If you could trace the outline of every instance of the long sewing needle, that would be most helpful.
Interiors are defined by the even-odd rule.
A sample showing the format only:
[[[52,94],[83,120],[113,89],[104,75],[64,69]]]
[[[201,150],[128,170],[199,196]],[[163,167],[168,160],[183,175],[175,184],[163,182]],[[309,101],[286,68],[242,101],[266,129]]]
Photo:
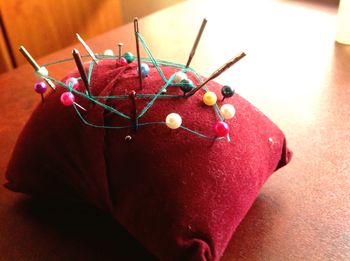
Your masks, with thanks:
[[[77,32],[76,35],[78,40],[83,46],[86,50],[88,54],[97,65],[98,63],[98,61],[95,55],[92,51],[91,49],[81,37]]]
[[[87,91],[89,96],[91,96],[90,88],[89,85],[88,78],[83,65],[79,51],[77,49],[73,49],[72,54],[74,58],[76,65],[80,74],[82,80]]]
[[[19,50],[36,71],[40,72],[42,67],[39,66],[39,65],[30,54],[26,49],[24,46],[20,46]],[[56,88],[54,84],[51,80],[44,77],[43,78],[53,90],[56,90]]]
[[[195,41],[189,56],[186,66],[186,68],[188,68],[190,64],[192,59],[194,56],[199,42],[206,25],[207,21],[206,18],[204,18],[201,25],[200,29],[198,33]]]
[[[139,79],[140,89],[142,89],[142,81],[141,64],[140,50],[139,45],[139,38],[138,36],[139,32],[138,19],[136,16],[134,19],[134,29],[135,33],[136,47],[137,53],[138,69],[138,73]]]
[[[222,74],[225,71],[244,57],[247,55],[243,52],[242,52],[230,60],[218,69],[206,80],[201,84],[187,94],[187,97],[191,96],[194,94],[204,86],[210,81]]]

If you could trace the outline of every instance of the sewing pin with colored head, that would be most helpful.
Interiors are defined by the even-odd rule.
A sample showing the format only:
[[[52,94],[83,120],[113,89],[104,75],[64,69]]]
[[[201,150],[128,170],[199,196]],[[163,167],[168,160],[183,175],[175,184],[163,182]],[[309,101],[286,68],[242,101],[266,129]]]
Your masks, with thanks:
[[[46,68],[42,66],[42,67],[38,64],[26,49],[24,46],[20,46],[19,50],[23,55],[26,59],[32,66],[35,70],[35,71],[40,73],[42,76],[42,77],[54,91],[56,88],[54,84],[50,79],[44,77],[47,76],[48,76],[48,72]]]
[[[44,104],[44,95],[43,95],[46,91],[47,90],[47,86],[45,82],[43,81],[35,83],[34,88],[35,92],[39,93],[41,96],[42,101]]]
[[[73,93],[71,92],[65,92],[61,94],[60,99],[61,103],[65,106],[72,106],[73,104],[83,110],[86,111],[86,109],[77,103],[75,101],[75,97]]]
[[[226,85],[222,87],[221,91],[222,97],[223,95],[222,101],[224,101],[224,99],[232,97],[234,95],[235,91],[231,86]]]

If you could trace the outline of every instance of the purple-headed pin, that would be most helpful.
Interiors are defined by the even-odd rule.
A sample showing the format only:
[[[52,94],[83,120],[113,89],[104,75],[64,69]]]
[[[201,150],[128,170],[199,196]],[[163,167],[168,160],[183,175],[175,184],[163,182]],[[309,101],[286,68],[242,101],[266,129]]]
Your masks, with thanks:
[[[34,88],[35,92],[36,92],[40,94],[42,99],[42,102],[44,102],[44,95],[42,95],[46,92],[47,88],[47,84],[43,81],[39,81],[41,82],[38,82],[34,84]]]

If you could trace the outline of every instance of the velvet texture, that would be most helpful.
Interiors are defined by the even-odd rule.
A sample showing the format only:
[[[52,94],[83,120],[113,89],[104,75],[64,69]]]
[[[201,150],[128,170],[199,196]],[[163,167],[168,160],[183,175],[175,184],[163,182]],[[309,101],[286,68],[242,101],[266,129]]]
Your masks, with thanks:
[[[219,260],[232,234],[251,206],[263,184],[274,171],[288,163],[291,153],[287,148],[284,135],[279,128],[251,104],[237,94],[221,103],[220,85],[211,81],[207,86],[218,95],[218,105],[231,102],[236,108],[236,116],[229,121],[231,142],[224,140],[214,141],[200,137],[183,129],[170,130],[165,124],[139,126],[137,132],[129,128],[116,130],[91,127],[84,124],[77,115],[74,108],[61,105],[60,98],[63,88],[49,94],[34,112],[20,135],[8,167],[6,187],[12,190],[40,196],[77,197],[107,211],[154,255],[163,260]],[[115,61],[101,61],[93,70],[91,81],[91,93],[99,96],[124,94],[134,90],[138,93],[156,93],[164,83],[152,65],[150,75],[144,79],[143,90],[139,89],[135,62],[121,68]],[[191,97],[184,99],[158,99],[138,122],[163,122],[169,113],[175,112],[181,115],[184,126],[208,136],[215,136],[214,126],[219,119],[212,108],[203,104],[202,97],[205,91],[201,90]],[[130,121],[109,112],[84,98],[76,97],[76,102],[86,108],[87,112],[82,114],[87,121],[96,125],[117,126],[130,125]],[[127,115],[131,115],[131,100],[107,100],[99,99],[103,102],[121,111]],[[180,69],[162,66],[163,73],[168,77]],[[149,100],[136,99],[137,109],[139,113]],[[180,88],[168,87],[168,94],[181,93]],[[127,135],[132,137],[131,143],[124,140]],[[189,72],[189,77],[197,84],[196,80]],[[68,76],[78,76],[77,71]],[[85,90],[80,80],[80,90]]]

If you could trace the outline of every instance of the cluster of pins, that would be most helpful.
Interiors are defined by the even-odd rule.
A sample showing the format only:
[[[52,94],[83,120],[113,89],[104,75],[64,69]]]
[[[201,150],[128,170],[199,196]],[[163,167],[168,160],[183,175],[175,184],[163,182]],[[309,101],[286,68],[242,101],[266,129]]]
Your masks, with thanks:
[[[38,64],[25,48],[23,45],[19,49],[24,56],[27,60],[33,67],[41,79],[34,84],[34,90],[41,95],[42,101],[44,103],[44,94],[47,90],[47,85],[49,85],[55,92],[56,88],[54,84],[48,77],[48,70],[43,66],[39,66]],[[61,103],[66,106],[75,105],[86,112],[86,109],[77,103],[75,101],[75,97],[71,90],[77,90],[79,87],[79,81],[75,78],[72,77],[66,80],[66,85],[70,87],[71,91],[68,91],[61,94],[60,99]],[[74,49],[72,53],[83,82],[89,96],[91,96],[88,80],[86,73],[84,69],[80,54],[79,54],[78,50]],[[87,46],[85,42],[84,43],[92,54],[91,49]],[[97,58],[93,55],[95,59],[93,60],[97,62]],[[77,35],[79,40],[80,36]]]
[[[232,119],[235,115],[236,110],[232,104],[226,103],[227,104],[222,104],[219,110],[221,115],[224,120],[222,121],[218,121],[214,126],[214,130],[216,134],[216,137],[223,137],[228,135],[229,131],[229,126],[225,121]],[[171,129],[177,129],[181,127],[182,123],[182,117],[177,113],[171,113],[167,115],[165,122],[167,126]],[[213,92],[209,91],[204,94],[202,99],[204,104],[208,106],[214,106],[217,102],[217,95]],[[221,88],[221,93],[223,97],[221,101],[223,102],[226,98],[230,98],[234,95],[235,91],[232,87],[226,85]]]
[[[184,72],[178,72],[173,79],[173,84],[179,84],[185,98],[190,97],[204,87],[207,83],[220,75],[244,57],[246,54],[242,52],[230,60],[214,72],[202,83],[196,87]],[[25,48],[22,45],[19,49],[20,51],[42,79],[34,85],[34,90],[41,95],[43,103],[45,94],[48,84],[53,90],[57,90],[54,84],[48,77],[48,72],[46,68],[38,64]],[[222,137],[227,135],[229,131],[229,126],[225,121],[233,118],[235,114],[235,108],[230,104],[223,104],[220,108],[220,113],[224,121],[217,122],[214,127],[217,137]],[[137,67],[139,83],[139,88],[142,89],[143,83],[143,78],[147,77],[150,71],[148,64],[141,62],[139,42],[139,31],[138,18],[134,18],[134,31],[136,43],[137,57]],[[69,91],[63,93],[60,98],[61,103],[66,106],[76,105],[81,109],[86,111],[86,109],[75,102],[75,97],[72,90],[78,90],[79,86],[78,79],[71,77],[64,83],[69,87]],[[82,60],[80,53],[77,49],[73,49],[72,54],[80,75],[84,86],[86,90],[86,94],[91,97],[91,92],[87,75]],[[135,60],[135,56],[131,52],[127,52],[122,55],[123,43],[118,43],[118,60],[119,66],[125,66]],[[194,56],[207,22],[204,18],[188,58],[185,68],[188,68]],[[171,129],[176,129],[180,127],[182,123],[182,119],[180,115],[176,113],[170,113],[165,120],[166,125]],[[131,114],[132,116],[133,128],[137,130],[137,125],[136,118],[137,114],[136,109],[136,91],[132,90],[129,94],[132,106]],[[208,91],[203,96],[203,102],[208,106],[214,106],[217,102],[217,97],[214,92]],[[78,40],[82,45],[95,64],[98,65],[98,59],[91,49],[82,38],[79,34],[76,34]],[[221,101],[234,95],[235,91],[232,87],[226,85],[222,87],[221,93],[223,97]],[[113,56],[114,52],[108,48],[103,54],[107,56]]]
[[[204,82],[199,85],[195,87],[193,83],[184,72],[179,72],[174,76],[173,82],[180,85],[181,90],[183,91],[184,97],[189,97],[193,95],[206,85],[210,81],[214,79],[220,75],[244,57],[246,54],[242,52],[228,61],[228,62],[212,73]],[[232,119],[235,115],[236,110],[233,105],[226,103],[228,104],[223,104],[220,108],[220,113],[224,121],[218,121],[214,126],[214,130],[216,134],[216,137],[223,137],[228,135],[229,131],[229,126],[225,121]],[[182,117],[177,113],[171,113],[167,115],[165,122],[167,126],[171,129],[176,129],[181,127],[182,121]],[[188,68],[191,62],[197,48],[198,44],[203,32],[207,22],[204,18],[186,64],[186,68]],[[208,91],[203,95],[202,101],[205,105],[210,106],[214,106],[217,102],[217,96],[214,92]],[[232,87],[226,85],[221,88],[222,100],[222,103],[226,98],[230,98],[234,95],[235,91]]]
[[[185,97],[189,97],[193,95],[205,86],[210,81],[216,78],[244,57],[247,55],[243,52],[237,55],[211,74],[206,81],[195,87],[193,83],[184,72],[178,72],[173,79],[173,84],[180,84],[180,87]],[[220,121],[215,124],[214,129],[217,137],[223,137],[228,135],[229,131],[229,126],[225,121],[233,118],[236,112],[234,106],[230,104],[223,104],[220,108],[220,113],[224,121]],[[140,89],[142,89],[142,81],[143,77],[147,76],[149,72],[149,68],[147,64],[141,63],[140,58],[139,40],[138,35],[139,31],[138,20],[136,17],[134,20],[134,28],[136,43],[138,70],[139,81]],[[182,117],[177,113],[171,113],[166,116],[165,125],[171,129],[177,129],[181,127],[182,123]],[[193,46],[186,64],[185,68],[188,68],[194,56],[207,22],[204,18],[203,20]],[[214,106],[217,102],[217,97],[215,93],[207,90],[203,97],[203,102],[208,106]],[[130,94],[129,97],[132,103],[132,114],[133,128],[137,130],[136,115],[136,100],[135,102],[136,93],[133,89]],[[227,85],[224,85],[221,90],[222,97],[222,103],[225,99],[233,96],[235,92],[233,88]],[[129,63],[134,60],[134,56],[130,53],[126,53],[123,55]],[[119,49],[119,57],[121,57],[120,47]],[[111,53],[110,50],[104,54]]]

